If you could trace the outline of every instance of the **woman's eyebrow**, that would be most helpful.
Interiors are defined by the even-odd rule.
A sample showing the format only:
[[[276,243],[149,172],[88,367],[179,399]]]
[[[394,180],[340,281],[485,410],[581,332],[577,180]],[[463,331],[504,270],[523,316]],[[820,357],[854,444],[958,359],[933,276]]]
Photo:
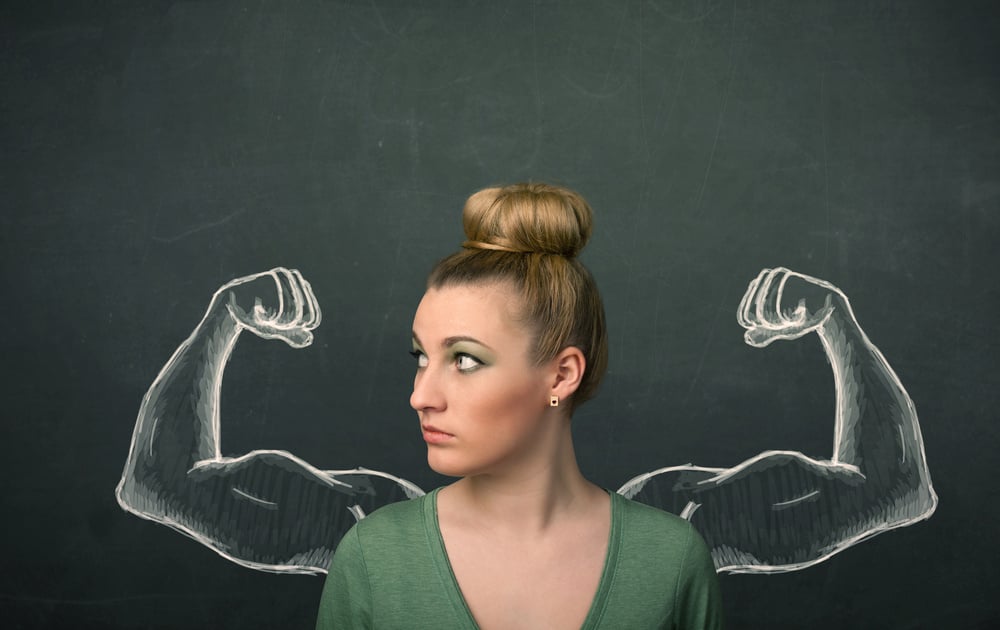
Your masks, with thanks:
[[[441,346],[446,348],[461,342],[469,342],[474,343],[492,351],[490,346],[475,338],[470,336],[454,336],[444,339]]]
[[[482,346],[488,350],[493,351],[493,348],[479,340],[473,337],[464,335],[459,335],[457,336],[452,336],[444,339],[441,344],[442,348],[447,348],[461,342],[470,342]],[[423,347],[423,344],[415,331],[412,331],[412,339],[417,345]]]

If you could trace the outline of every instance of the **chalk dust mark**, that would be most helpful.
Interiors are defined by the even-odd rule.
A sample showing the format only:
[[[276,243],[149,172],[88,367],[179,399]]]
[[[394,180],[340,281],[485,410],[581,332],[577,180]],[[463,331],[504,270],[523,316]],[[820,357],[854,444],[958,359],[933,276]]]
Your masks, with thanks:
[[[702,373],[709,347],[712,345],[718,325],[720,316],[723,311],[726,296],[728,296],[728,289],[723,292],[723,298],[716,309],[708,334],[703,344],[697,365],[693,374],[687,391],[682,402],[682,408],[686,407]]]
[[[732,37],[730,51],[730,63],[729,74],[724,91],[712,146],[702,183],[699,191],[695,207],[696,211],[700,211],[714,161],[723,124],[726,116],[730,94],[735,75],[737,55],[735,50],[737,41],[736,32],[736,21],[737,7],[734,1],[731,27],[732,31]]]
[[[628,11],[628,7],[627,3],[622,3],[622,16],[613,42],[610,48],[611,52],[609,59],[608,67],[601,85],[601,92],[606,90],[614,68],[615,57],[614,53],[617,51],[619,43],[621,39]]]
[[[205,223],[175,235],[166,237],[152,235],[154,241],[171,244],[200,232],[204,231],[226,224],[238,216],[246,212],[246,208],[242,208],[231,213],[215,221]]]
[[[376,17],[381,28],[387,35],[394,36],[395,34],[391,32],[384,20],[382,13],[379,9],[376,2],[373,0],[370,3],[372,9]]]

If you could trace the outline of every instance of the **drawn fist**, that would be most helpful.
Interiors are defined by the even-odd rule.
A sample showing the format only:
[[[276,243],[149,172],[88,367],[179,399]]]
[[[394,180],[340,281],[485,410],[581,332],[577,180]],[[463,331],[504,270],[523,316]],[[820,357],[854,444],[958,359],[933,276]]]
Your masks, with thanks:
[[[298,270],[278,267],[269,271],[236,279],[223,286],[217,294],[238,325],[265,339],[280,339],[295,348],[309,346],[313,340],[312,331],[321,323],[321,311],[311,287]]]
[[[840,290],[828,282],[779,267],[772,269],[765,269],[750,283],[737,311],[737,320],[746,331],[744,335],[746,343],[755,347],[763,347],[778,339],[790,340],[798,338],[821,327],[844,298]]]

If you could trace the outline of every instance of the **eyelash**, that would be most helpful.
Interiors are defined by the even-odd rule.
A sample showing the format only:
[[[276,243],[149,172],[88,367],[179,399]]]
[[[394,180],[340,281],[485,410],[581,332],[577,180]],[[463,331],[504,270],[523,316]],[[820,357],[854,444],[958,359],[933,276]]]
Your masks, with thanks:
[[[417,361],[418,369],[425,366],[420,365],[422,357],[426,360],[426,355],[421,351],[414,349],[408,353]]]
[[[484,365],[482,361],[475,357],[465,352],[457,352],[452,358],[456,365],[456,369],[462,373],[471,373]],[[417,360],[418,365],[418,369],[427,366],[420,364],[422,358],[426,361],[426,355],[421,351],[417,350],[413,350],[408,353]],[[470,359],[474,364],[473,366],[464,368],[458,366],[462,359]]]

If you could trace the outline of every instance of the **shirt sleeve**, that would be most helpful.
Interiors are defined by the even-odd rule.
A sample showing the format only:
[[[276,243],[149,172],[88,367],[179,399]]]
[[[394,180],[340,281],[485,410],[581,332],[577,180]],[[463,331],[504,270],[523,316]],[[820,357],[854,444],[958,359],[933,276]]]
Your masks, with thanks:
[[[677,585],[676,609],[678,613],[676,617],[678,630],[722,630],[723,624],[721,598],[718,576],[709,549],[704,541],[694,528],[690,526],[689,535],[689,543],[686,550],[680,579]]]
[[[373,628],[371,588],[356,525],[342,539],[331,562],[321,598],[316,626],[317,630],[343,629],[352,630],[368,629]]]

